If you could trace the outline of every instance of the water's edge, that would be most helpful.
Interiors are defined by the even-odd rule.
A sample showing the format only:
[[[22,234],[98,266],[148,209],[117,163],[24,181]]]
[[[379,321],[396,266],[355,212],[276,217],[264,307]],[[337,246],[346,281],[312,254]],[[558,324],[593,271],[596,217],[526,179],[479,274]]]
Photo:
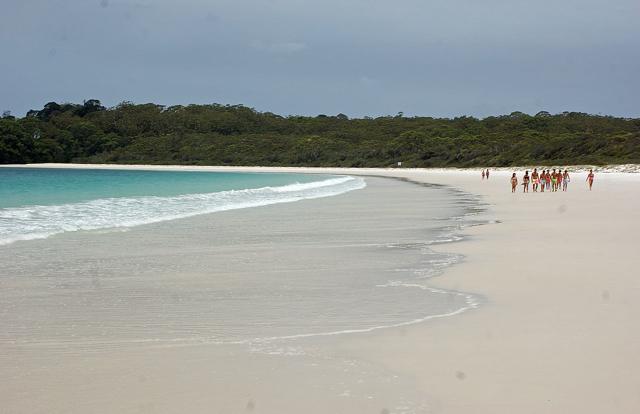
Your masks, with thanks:
[[[281,341],[304,339],[316,337],[326,337],[349,334],[361,334],[413,325],[436,319],[451,317],[476,309],[486,302],[486,298],[480,294],[448,289],[437,288],[428,283],[429,279],[444,275],[447,269],[464,261],[465,255],[438,251],[448,256],[450,260],[444,261],[441,266],[436,267],[426,274],[415,279],[424,281],[424,283],[406,282],[399,282],[393,286],[422,289],[430,292],[458,296],[464,298],[465,305],[453,311],[440,314],[432,314],[419,318],[394,324],[360,329],[355,329],[273,337],[250,339],[231,343],[250,345],[254,351],[262,351],[270,349],[267,345]],[[453,227],[448,226],[442,227],[440,232],[434,240],[427,240],[421,245],[415,245],[414,248],[424,249],[436,245],[446,245],[468,240],[470,236],[464,234],[464,228],[499,223],[499,221],[486,219],[480,220],[475,217],[489,210],[489,206],[486,202],[482,201],[482,197],[451,186],[422,182],[403,177],[393,177],[382,175],[367,174],[360,176],[393,180],[410,183],[421,187],[446,189],[455,197],[460,197],[458,201],[465,204],[463,214],[440,218],[445,221],[455,221],[459,223]],[[398,246],[388,245],[392,248],[406,248],[406,246]],[[268,348],[263,348],[266,344]]]

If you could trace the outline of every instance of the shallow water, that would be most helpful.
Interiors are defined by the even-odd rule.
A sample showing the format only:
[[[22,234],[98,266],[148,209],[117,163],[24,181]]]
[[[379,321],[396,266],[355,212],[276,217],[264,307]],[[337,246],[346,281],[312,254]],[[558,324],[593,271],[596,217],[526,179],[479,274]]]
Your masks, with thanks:
[[[238,343],[276,338],[363,331],[413,322],[435,315],[448,314],[473,305],[472,297],[430,289],[420,281],[460,258],[430,251],[429,244],[456,239],[453,233],[459,224],[455,219],[464,213],[465,207],[455,204],[448,190],[401,191],[412,184],[377,179],[377,194],[387,191],[392,199],[367,203],[367,192],[334,198],[329,209],[319,200],[290,208],[284,206],[243,210],[233,214],[221,213],[133,228],[128,232],[93,232],[70,233],[40,241],[31,241],[3,247],[3,328],[0,340],[20,346],[68,346],[89,348],[144,344]],[[368,212],[360,211],[364,202]]]
[[[480,298],[467,294],[430,288],[429,279],[463,258],[432,251],[429,246],[458,239],[464,216],[478,207],[478,200],[446,188],[426,187],[391,179],[367,178],[367,188],[326,198],[222,212],[134,227],[126,231],[79,231],[0,247],[0,316],[0,367],[17,386],[38,387],[48,378],[64,377],[75,368],[77,379],[68,378],[55,386],[63,390],[80,386],[78,378],[104,377],[99,382],[109,384],[109,376],[120,378],[134,366],[140,371],[171,379],[187,364],[195,372],[200,369],[192,357],[203,353],[202,368],[217,366],[217,376],[192,386],[220,390],[233,384],[238,388],[257,387],[253,394],[267,393],[277,372],[291,388],[307,385],[289,398],[310,402],[319,397],[351,412],[366,412],[373,407],[404,407],[391,412],[420,412],[425,403],[411,388],[408,381],[362,362],[324,354],[319,339],[337,335],[370,331],[456,314],[477,306]],[[103,388],[86,388],[86,406],[106,396]],[[69,408],[68,400],[45,395],[40,398],[41,404]],[[167,359],[159,369],[146,355],[145,349]],[[176,403],[182,396],[158,394],[156,402]],[[127,400],[104,406],[128,412]],[[304,382],[305,371],[319,375],[313,384]],[[31,404],[22,398],[12,398],[14,408]],[[251,376],[235,372],[241,365]],[[192,412],[207,412],[193,407]]]

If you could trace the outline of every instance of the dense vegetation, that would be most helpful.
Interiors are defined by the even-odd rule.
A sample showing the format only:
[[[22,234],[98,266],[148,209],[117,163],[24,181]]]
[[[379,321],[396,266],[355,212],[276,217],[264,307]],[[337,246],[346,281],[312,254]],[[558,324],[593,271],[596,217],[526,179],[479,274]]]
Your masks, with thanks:
[[[385,167],[401,161],[405,167],[468,166],[500,166],[519,165],[640,163],[640,119],[627,119],[570,112],[554,115],[544,112],[531,116],[517,111],[509,115],[478,119],[471,117],[448,119],[421,117],[388,116],[375,118],[351,119],[344,115],[307,117],[299,116],[284,117],[268,112],[262,113],[243,106],[211,105],[166,106],[124,102],[113,108],[106,108],[95,99],[80,104],[60,104],[50,101],[43,109],[29,111],[25,117],[16,118],[5,112],[0,121],[0,163],[67,162],[227,165],[260,165]]]

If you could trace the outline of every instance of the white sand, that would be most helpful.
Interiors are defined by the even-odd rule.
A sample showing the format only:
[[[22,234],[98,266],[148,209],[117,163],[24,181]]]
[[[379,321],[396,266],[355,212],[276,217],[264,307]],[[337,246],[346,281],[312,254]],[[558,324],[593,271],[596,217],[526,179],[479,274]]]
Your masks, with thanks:
[[[503,223],[470,229],[474,240],[444,247],[466,255],[466,262],[449,270],[436,284],[443,287],[475,292],[486,296],[488,304],[475,312],[410,328],[403,332],[388,332],[368,338],[356,338],[346,346],[395,370],[415,376],[433,403],[435,412],[456,413],[640,413],[640,336],[635,328],[640,311],[640,259],[637,252],[640,232],[640,175],[602,174],[596,177],[593,192],[586,191],[585,174],[575,174],[568,193],[511,194],[508,182],[509,172],[494,173],[489,182],[481,182],[479,172],[415,172],[407,173],[416,179],[452,185],[483,196],[492,206],[492,214]]]
[[[450,318],[439,319],[416,325],[336,338],[326,345],[342,355],[347,355],[414,380],[429,402],[426,412],[470,413],[640,413],[640,337],[636,320],[640,314],[640,257],[637,252],[640,232],[640,174],[597,174],[593,192],[587,191],[584,173],[575,174],[568,193],[510,194],[507,171],[494,172],[489,181],[481,181],[479,171],[439,170],[378,170],[267,168],[238,168],[242,171],[285,171],[384,175],[405,177],[413,180],[451,185],[483,197],[492,207],[487,214],[501,223],[467,229],[472,238],[461,243],[444,245],[443,249],[465,254],[466,262],[449,269],[444,276],[434,281],[436,285],[485,295],[487,302],[480,309]],[[235,168],[151,167],[190,170],[231,170]],[[315,402],[308,412],[325,412],[321,402]]]

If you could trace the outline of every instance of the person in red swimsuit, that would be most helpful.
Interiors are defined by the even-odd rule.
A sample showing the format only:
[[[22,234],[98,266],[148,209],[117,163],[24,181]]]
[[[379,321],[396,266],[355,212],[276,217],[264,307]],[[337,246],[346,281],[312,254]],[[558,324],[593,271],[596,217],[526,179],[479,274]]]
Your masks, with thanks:
[[[591,168],[587,177],[587,180],[590,192],[592,189],[592,187],[594,179],[594,174],[592,169]]]
[[[546,189],[549,191],[551,191],[551,176],[548,169],[546,171]]]

